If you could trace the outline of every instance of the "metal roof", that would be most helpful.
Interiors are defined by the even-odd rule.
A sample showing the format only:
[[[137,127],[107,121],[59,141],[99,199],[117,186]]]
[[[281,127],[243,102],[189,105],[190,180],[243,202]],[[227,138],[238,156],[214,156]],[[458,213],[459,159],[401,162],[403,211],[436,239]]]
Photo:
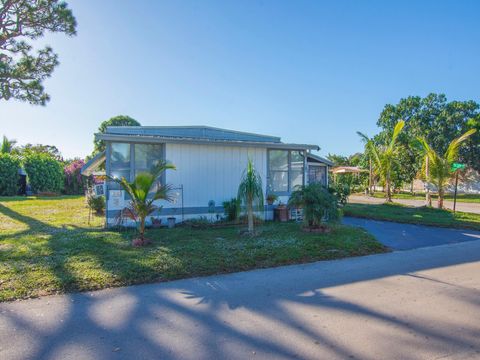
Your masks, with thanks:
[[[120,126],[111,126],[107,128],[106,134],[127,135],[135,135],[152,136],[169,137],[182,138],[203,139],[214,140],[237,141],[270,142],[280,143],[280,137],[230,130],[204,126]]]
[[[84,165],[81,170],[81,174],[85,176],[89,176],[94,174],[95,170],[97,170],[100,165],[104,162],[106,158],[105,151],[104,151],[97,154]]]
[[[307,155],[307,160],[310,159],[311,159],[317,162],[323,163],[327,165],[332,166],[334,165],[334,163],[327,159],[320,156],[309,153]]]
[[[215,128],[204,126],[166,127],[133,126],[129,127],[107,127],[106,133],[98,133],[95,135],[97,139],[108,141],[130,142],[151,143],[180,143],[221,145],[236,146],[263,147],[275,149],[310,150],[319,150],[318,145],[302,144],[294,144],[282,143],[279,137]]]

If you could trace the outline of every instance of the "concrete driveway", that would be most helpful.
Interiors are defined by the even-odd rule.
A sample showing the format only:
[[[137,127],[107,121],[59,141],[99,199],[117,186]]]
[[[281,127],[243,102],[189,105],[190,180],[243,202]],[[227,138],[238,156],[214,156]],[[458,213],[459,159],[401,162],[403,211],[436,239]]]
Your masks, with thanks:
[[[480,240],[430,248],[424,248],[371,256],[293,266],[147,285],[0,304],[0,356],[2,360],[21,359],[315,359],[480,359]]]
[[[380,198],[376,198],[368,196],[358,195],[350,195],[349,198],[349,202],[353,203],[374,204],[381,204],[385,202],[385,199]],[[480,214],[480,203],[473,203],[457,202],[456,207],[456,211],[475,213]],[[409,206],[420,207],[425,205],[425,200],[399,199],[394,199],[394,202]],[[453,201],[445,201],[444,206],[449,209],[453,209]],[[433,200],[431,205],[436,206],[436,200]]]
[[[373,220],[349,217],[344,217],[342,220],[344,224],[355,226],[362,227],[375,236],[377,240],[394,250],[403,250],[448,244],[476,240],[480,240],[480,231],[466,230],[425,226]]]

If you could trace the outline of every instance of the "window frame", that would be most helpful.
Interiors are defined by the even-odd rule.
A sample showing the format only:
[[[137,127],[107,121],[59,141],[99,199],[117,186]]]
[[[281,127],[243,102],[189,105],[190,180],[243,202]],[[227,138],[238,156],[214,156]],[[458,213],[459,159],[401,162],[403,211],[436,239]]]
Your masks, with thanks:
[[[149,142],[139,142],[117,141],[108,141],[106,145],[106,172],[109,177],[112,173],[111,159],[112,153],[112,145],[115,143],[128,144],[130,147],[130,152],[129,173],[129,177],[128,181],[132,181],[135,177],[135,145],[161,145],[161,160],[166,161],[166,148],[165,143]],[[163,173],[160,178],[161,185],[166,184],[166,172]],[[109,189],[115,190],[115,185],[110,184]],[[127,170],[126,168],[122,170]]]
[[[292,185],[292,172],[299,172],[299,170],[292,170],[292,152],[299,152],[303,156],[302,175],[302,185],[305,185],[306,181],[306,170],[307,166],[306,164],[307,150],[289,149],[267,149],[267,194],[274,194],[278,196],[290,196],[293,190]],[[270,153],[273,151],[286,151],[288,154],[287,159],[288,163],[287,176],[288,178],[287,191],[276,191],[272,189],[271,179],[272,181],[271,173],[276,171],[279,172],[286,172],[279,170],[271,170],[270,165]]]

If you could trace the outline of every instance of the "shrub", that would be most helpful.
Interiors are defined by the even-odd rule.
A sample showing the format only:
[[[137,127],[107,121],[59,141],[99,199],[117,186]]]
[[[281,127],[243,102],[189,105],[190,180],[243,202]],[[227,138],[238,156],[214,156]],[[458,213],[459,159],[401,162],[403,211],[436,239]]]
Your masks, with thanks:
[[[232,199],[228,201],[224,201],[222,205],[223,205],[224,211],[228,221],[235,221],[238,219],[240,207],[240,203],[237,198],[232,198]]]
[[[7,196],[16,195],[18,191],[19,187],[19,179],[20,177],[18,172],[20,167],[20,162],[17,157],[7,153],[0,153],[0,195]]]
[[[348,184],[336,183],[334,185],[329,188],[329,191],[337,197],[338,202],[340,206],[342,206],[346,205],[349,196],[351,192],[350,186]]]
[[[49,155],[47,154],[34,153],[27,155],[24,161],[24,167],[27,174],[29,183],[33,191],[37,193],[40,192],[49,192],[58,193],[62,191],[64,183],[63,167],[61,163]]]
[[[84,178],[80,172],[82,167],[86,164],[82,159],[76,159],[71,162],[64,167],[64,176],[65,180],[64,187],[64,191],[66,194],[70,194],[74,195],[83,194],[85,190],[85,185]]]
[[[87,203],[88,207],[98,215],[102,215],[104,213],[105,209],[105,198],[102,196],[98,196],[88,195],[87,198]]]
[[[339,216],[338,203],[337,197],[320,184],[315,183],[304,186],[297,186],[295,190],[292,193],[288,203],[289,205],[303,209],[303,215],[305,224],[311,228],[319,227],[324,222],[330,222],[338,220]]]

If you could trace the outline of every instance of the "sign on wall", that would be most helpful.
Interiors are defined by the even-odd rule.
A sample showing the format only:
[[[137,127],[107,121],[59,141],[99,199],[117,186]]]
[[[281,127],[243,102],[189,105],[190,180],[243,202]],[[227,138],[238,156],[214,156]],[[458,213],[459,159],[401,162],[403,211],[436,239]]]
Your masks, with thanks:
[[[124,208],[125,207],[124,192],[123,190],[110,190],[109,193],[109,204],[108,208],[112,210],[120,210]]]

